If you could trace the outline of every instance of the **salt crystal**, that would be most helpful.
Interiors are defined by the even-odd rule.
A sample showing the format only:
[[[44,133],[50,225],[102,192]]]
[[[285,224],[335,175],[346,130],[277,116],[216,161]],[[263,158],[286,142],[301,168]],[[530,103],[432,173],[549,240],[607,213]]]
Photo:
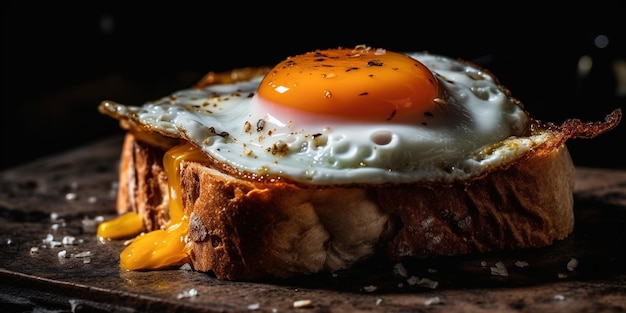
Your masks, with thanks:
[[[432,289],[436,289],[438,286],[438,281],[436,281],[426,278],[422,278],[418,281],[418,285],[424,287],[426,287]]]
[[[380,305],[383,301],[381,298],[377,298],[375,303],[376,305]]]
[[[428,306],[433,304],[437,304],[441,302],[439,297],[433,297],[426,299],[424,302],[424,304]]]
[[[311,307],[313,306],[313,302],[314,301],[306,299],[308,300],[297,300],[293,302],[293,307],[296,308],[302,308]]]
[[[67,201],[68,200],[75,200],[77,198],[77,194],[75,193],[67,193],[65,197]]]
[[[367,292],[372,292],[376,290],[377,288],[376,286],[371,285],[363,287],[363,289]]]
[[[558,294],[554,296],[554,299],[558,301],[562,301],[566,298],[563,295],[559,294]]]
[[[523,268],[529,266],[529,263],[524,261],[516,261],[515,264],[517,267]]]
[[[408,275],[407,271],[403,264],[402,263],[398,263],[394,265],[394,274],[395,274],[402,277],[407,277]]]
[[[63,251],[59,251],[58,254],[58,258],[66,258],[67,253],[66,250],[61,250]]]
[[[407,279],[407,283],[409,283],[409,285],[414,285],[418,283],[419,281],[419,277],[413,276],[411,276],[411,277]]]
[[[577,259],[573,258],[567,263],[567,269],[570,271],[574,271],[578,264],[579,263]]]
[[[193,289],[186,290],[178,294],[177,297],[179,299],[191,297],[197,296],[198,293],[197,290],[192,288]]]
[[[31,247],[30,252],[31,255],[35,254],[39,251],[38,247]]]
[[[492,275],[503,276],[509,276],[508,271],[505,265],[501,262],[497,262],[495,265],[495,267],[492,267],[490,268],[491,272]]]
[[[50,215],[50,219],[53,221],[56,221],[57,220],[59,216],[58,213],[54,212],[53,211]]]
[[[247,306],[248,310],[258,310],[260,308],[260,304],[258,303],[253,303],[255,304],[251,304]]]
[[[71,245],[75,244],[75,237],[71,236],[64,236],[62,240],[63,245]]]
[[[87,233],[94,233],[97,231],[97,227],[99,223],[94,219],[92,219],[84,218],[81,222],[83,231]]]
[[[91,256],[91,252],[90,251],[87,251],[83,252],[71,255],[74,256],[76,258],[82,258],[86,257]]]
[[[97,198],[98,197],[92,196],[87,199],[88,203],[95,203],[97,202]]]
[[[53,241],[54,238],[52,234],[47,234],[46,238],[41,241],[45,244],[47,244],[52,241]]]

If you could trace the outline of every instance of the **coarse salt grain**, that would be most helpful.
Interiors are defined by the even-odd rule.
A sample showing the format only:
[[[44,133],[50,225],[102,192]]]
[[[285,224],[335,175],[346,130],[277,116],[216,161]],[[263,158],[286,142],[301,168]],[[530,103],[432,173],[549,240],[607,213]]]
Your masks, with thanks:
[[[403,277],[407,277],[408,275],[408,273],[406,269],[402,263],[396,263],[394,266],[393,272],[397,275]]]
[[[424,303],[426,306],[430,306],[431,305],[440,303],[441,301],[439,297],[432,297],[425,300]]]
[[[432,280],[428,278],[422,278],[418,283],[418,285],[432,289],[436,289],[438,286],[438,281]]]
[[[192,288],[193,289],[186,290],[178,294],[177,297],[179,299],[192,297],[197,296],[198,293],[196,289]]]
[[[495,267],[492,267],[490,268],[491,272],[492,275],[501,276],[509,276],[508,271],[505,265],[501,262],[497,262],[495,265]]]
[[[438,282],[430,279],[428,278],[421,278],[414,276],[413,276],[406,280],[409,284],[410,285],[417,285],[422,287],[426,287],[432,289],[436,289],[438,286]]]
[[[413,276],[410,277],[406,280],[409,285],[413,285],[417,284],[418,280],[419,282],[419,277]]]
[[[312,307],[313,305],[313,301],[308,299],[304,299],[306,300],[297,300],[293,302],[293,307],[295,308],[299,308]]]
[[[59,251],[57,255],[58,255],[58,258],[66,258],[67,254],[66,250],[63,250]]]
[[[370,286],[366,286],[362,288],[367,292],[373,292],[378,289],[377,288],[377,287],[373,285],[368,285]]]
[[[91,256],[91,252],[89,251],[84,251],[86,252],[82,252],[75,254],[71,254],[76,258],[83,258]]]
[[[524,261],[516,261],[515,264],[517,267],[523,268],[529,266],[529,263]]]
[[[579,263],[577,259],[573,258],[567,263],[567,269],[570,271],[574,271],[576,267],[577,267]]]
[[[64,236],[62,240],[63,245],[74,245],[76,241],[76,238],[72,236]]]
[[[247,306],[248,310],[258,310],[260,308],[260,304],[258,303],[255,303],[251,304]]]
[[[65,196],[66,200],[75,200],[77,198],[77,194],[75,193],[67,193]]]

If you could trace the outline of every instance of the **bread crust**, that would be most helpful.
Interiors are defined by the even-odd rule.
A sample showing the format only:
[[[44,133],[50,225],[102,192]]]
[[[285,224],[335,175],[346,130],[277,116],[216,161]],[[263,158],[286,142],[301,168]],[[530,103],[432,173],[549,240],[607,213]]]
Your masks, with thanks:
[[[125,137],[120,158],[119,179],[117,201],[116,205],[118,214],[129,212],[135,212],[142,216],[147,230],[153,230],[165,227],[169,221],[169,200],[167,176],[163,168],[163,160],[164,150],[148,143],[137,139],[130,131]]]

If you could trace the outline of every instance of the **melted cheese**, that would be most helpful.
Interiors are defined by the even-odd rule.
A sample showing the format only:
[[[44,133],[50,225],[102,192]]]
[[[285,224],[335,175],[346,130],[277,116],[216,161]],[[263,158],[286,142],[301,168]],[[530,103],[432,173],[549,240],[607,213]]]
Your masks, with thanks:
[[[155,230],[138,236],[120,253],[120,267],[124,270],[159,269],[189,263],[189,256],[191,249],[191,245],[188,239],[189,217],[185,213],[181,197],[182,193],[180,173],[180,165],[183,160],[200,161],[206,160],[206,156],[191,144],[187,143],[172,148],[165,153],[163,163],[164,169],[168,178],[169,190],[169,209],[170,219],[169,226],[165,229]]]

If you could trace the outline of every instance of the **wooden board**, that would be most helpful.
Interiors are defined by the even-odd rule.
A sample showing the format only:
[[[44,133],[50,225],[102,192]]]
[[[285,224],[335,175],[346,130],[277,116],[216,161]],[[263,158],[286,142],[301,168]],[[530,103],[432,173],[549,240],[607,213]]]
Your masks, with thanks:
[[[219,281],[210,274],[183,269],[161,271],[125,272],[119,270],[118,263],[123,241],[98,242],[92,225],[96,217],[111,218],[115,216],[114,202],[121,137],[113,138],[0,173],[0,300],[5,307],[23,312],[41,309],[83,312],[181,311],[190,312],[248,312],[252,310],[282,312],[296,311],[317,312],[365,311],[370,312],[479,312],[483,311],[510,312],[626,312],[626,170],[577,168],[575,199],[576,229],[570,237],[547,248],[433,259],[395,264],[372,260],[347,271],[303,277],[283,281],[249,282]],[[307,308],[295,308],[294,303],[300,300],[310,300]]]

